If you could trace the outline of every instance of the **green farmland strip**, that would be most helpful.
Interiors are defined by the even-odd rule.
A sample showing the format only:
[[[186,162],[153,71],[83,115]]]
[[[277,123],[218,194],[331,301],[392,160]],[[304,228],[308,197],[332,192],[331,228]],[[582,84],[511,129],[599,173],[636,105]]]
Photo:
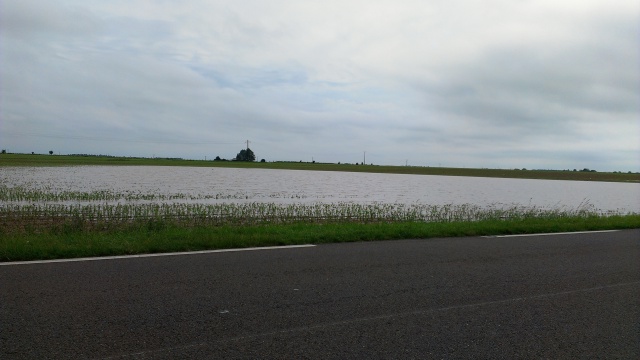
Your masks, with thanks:
[[[636,173],[577,171],[536,170],[494,169],[462,168],[430,167],[366,165],[313,163],[303,162],[246,162],[224,161],[189,160],[177,159],[93,156],[49,155],[12,154],[0,154],[0,167],[15,166],[59,166],[92,165],[145,166],[179,166],[243,168],[297,170],[336,171],[382,173],[428,175],[511,178],[561,180],[624,182],[640,182],[640,174]]]

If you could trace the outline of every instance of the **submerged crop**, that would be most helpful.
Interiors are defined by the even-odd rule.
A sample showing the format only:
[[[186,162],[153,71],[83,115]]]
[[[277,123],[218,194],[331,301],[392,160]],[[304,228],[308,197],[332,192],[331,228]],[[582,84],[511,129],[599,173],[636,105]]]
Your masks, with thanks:
[[[491,220],[512,220],[538,218],[587,217],[603,215],[588,205],[573,209],[546,209],[520,206],[500,207],[496,206],[487,208],[469,204],[456,205],[398,204],[375,203],[363,204],[345,202],[335,203],[303,203],[285,204],[252,202],[250,203],[225,203],[215,204],[179,203],[90,204],[63,204],[57,203],[13,204],[7,203],[0,205],[0,227],[6,231],[44,229],[73,225],[79,229],[114,229],[152,223],[176,226],[284,224],[305,222],[310,223],[379,223],[402,222],[461,222]]]
[[[601,212],[586,201],[575,208],[542,208],[534,206],[512,205],[500,205],[482,206],[470,204],[448,204],[442,205],[371,202],[365,203],[342,201],[329,203],[320,201],[312,202],[296,201],[287,203],[268,201],[248,201],[246,194],[236,193],[226,194],[222,193],[198,195],[188,194],[159,194],[130,191],[121,192],[106,190],[86,192],[54,190],[50,188],[35,189],[21,186],[11,187],[0,185],[0,233],[17,232],[36,232],[54,229],[98,230],[125,229],[133,227],[179,226],[183,227],[204,226],[309,223],[384,223],[417,222],[429,223],[466,222],[489,220],[513,220],[539,218],[591,217],[596,216],[620,215],[620,212]]]

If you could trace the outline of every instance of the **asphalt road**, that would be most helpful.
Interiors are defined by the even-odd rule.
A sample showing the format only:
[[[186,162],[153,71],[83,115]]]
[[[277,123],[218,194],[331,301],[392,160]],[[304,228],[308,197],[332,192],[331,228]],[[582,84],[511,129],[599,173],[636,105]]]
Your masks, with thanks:
[[[0,359],[163,359],[180,358],[203,359],[250,358],[309,359],[552,358],[640,358],[640,229],[616,232],[508,238],[458,238],[319,245],[314,247],[74,262],[0,265]]]

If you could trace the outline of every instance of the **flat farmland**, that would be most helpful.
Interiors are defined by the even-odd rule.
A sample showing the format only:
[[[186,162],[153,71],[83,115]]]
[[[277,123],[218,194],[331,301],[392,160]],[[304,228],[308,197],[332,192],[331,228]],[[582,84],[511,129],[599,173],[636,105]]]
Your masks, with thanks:
[[[560,180],[620,182],[640,182],[640,173],[577,171],[504,169],[455,168],[437,167],[367,165],[299,162],[249,162],[190,160],[165,158],[112,157],[102,156],[46,155],[33,154],[1,154],[0,159],[0,168],[4,166],[58,166],[81,165],[170,166],[219,167],[296,170],[333,171],[428,175],[506,178]]]

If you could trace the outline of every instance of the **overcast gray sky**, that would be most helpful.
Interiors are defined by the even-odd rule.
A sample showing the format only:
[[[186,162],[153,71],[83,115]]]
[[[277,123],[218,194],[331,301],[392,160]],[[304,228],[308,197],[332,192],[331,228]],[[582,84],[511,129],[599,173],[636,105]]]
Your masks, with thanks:
[[[233,158],[247,143],[259,159],[331,162],[361,162],[366,151],[366,163],[400,165],[510,168],[583,169],[640,171],[640,3],[636,0],[461,0],[321,0],[219,1],[137,0],[19,0],[0,3],[0,148],[13,152],[46,152],[194,158]]]

